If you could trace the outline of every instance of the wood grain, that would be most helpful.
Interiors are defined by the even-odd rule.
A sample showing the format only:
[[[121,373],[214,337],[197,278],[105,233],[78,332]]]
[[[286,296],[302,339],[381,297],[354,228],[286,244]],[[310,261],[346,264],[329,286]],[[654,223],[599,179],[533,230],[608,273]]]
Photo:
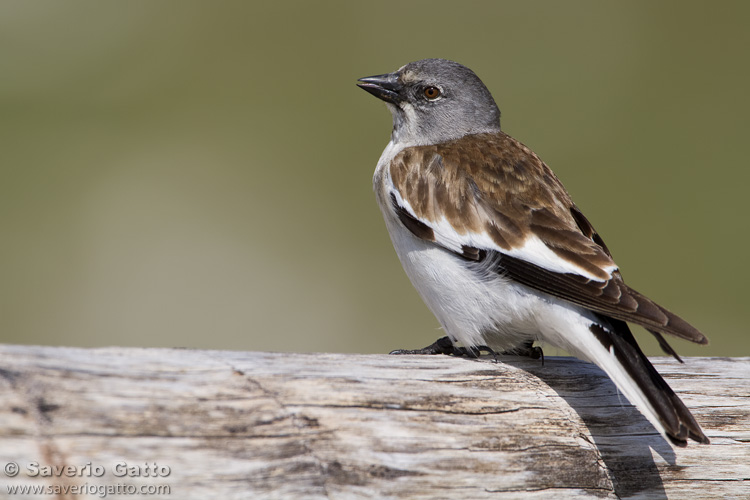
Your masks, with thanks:
[[[512,357],[472,360],[441,356],[410,356],[274,353],[121,348],[89,349],[0,345],[0,466],[15,461],[21,470],[15,478],[0,472],[0,498],[88,498],[69,494],[11,496],[6,488],[21,485],[169,487],[169,492],[148,496],[156,498],[348,499],[667,498],[680,499],[749,498],[750,491],[750,358],[687,358],[684,366],[667,358],[651,359],[702,425],[713,444],[673,449],[623,397],[597,367],[571,358],[547,358],[545,363]],[[51,466],[102,466],[103,476],[29,477],[29,463]],[[170,471],[157,477],[115,477],[115,466],[121,462],[147,470],[153,463]]]

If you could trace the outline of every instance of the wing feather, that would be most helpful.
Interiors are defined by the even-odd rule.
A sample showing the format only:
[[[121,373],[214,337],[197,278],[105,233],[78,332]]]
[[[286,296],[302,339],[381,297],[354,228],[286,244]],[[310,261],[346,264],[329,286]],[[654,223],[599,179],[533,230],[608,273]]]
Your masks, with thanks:
[[[602,281],[610,279],[617,267],[608,252],[581,231],[577,220],[571,209],[575,207],[563,186],[547,166],[530,150],[502,132],[469,136],[436,145],[405,148],[392,160],[389,170],[392,191],[401,206],[413,217],[427,225],[434,231],[436,241],[455,251],[466,245],[520,256],[526,253],[530,261],[552,270],[574,273]]]
[[[527,286],[616,319],[642,325],[655,335],[666,352],[676,354],[660,334],[665,333],[703,344],[707,343],[706,337],[686,322],[626,285],[606,245],[590,223],[577,208],[560,182],[551,171],[532,151],[502,132],[469,136],[437,145],[405,148],[392,161],[389,169],[391,199],[394,210],[404,226],[418,237],[431,241],[467,259],[480,260],[500,255],[497,271]]]

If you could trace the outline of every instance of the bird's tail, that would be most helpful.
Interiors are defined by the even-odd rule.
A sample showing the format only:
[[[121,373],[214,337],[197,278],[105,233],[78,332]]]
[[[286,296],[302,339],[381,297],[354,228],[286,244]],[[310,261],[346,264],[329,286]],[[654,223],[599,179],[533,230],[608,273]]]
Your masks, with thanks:
[[[607,317],[605,325],[612,326],[612,332],[595,323],[588,327],[597,342],[587,343],[589,347],[578,353],[594,362],[611,378],[618,388],[646,417],[649,421],[677,446],[686,446],[688,438],[707,445],[710,441],[685,405],[656,370],[638,346],[626,322]]]

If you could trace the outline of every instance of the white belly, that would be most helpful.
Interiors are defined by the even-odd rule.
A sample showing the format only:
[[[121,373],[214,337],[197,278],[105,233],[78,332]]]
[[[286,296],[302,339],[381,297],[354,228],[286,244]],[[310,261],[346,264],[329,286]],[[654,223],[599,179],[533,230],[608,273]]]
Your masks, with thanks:
[[[454,341],[458,341],[467,346],[487,345],[497,350],[504,350],[516,347],[524,341],[537,338],[537,320],[528,312],[533,310],[532,303],[540,301],[539,297],[512,283],[495,273],[482,273],[481,264],[468,263],[450,252],[414,236],[395,219],[393,214],[387,213],[388,208],[384,206],[384,216],[394,247],[408,277],[428,307],[436,317],[445,331]]]

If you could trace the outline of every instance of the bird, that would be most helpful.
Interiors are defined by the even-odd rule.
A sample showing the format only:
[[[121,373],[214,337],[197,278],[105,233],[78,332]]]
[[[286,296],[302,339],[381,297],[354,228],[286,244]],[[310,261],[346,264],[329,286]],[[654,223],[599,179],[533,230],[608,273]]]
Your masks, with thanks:
[[[605,242],[570,197],[562,183],[536,153],[500,129],[500,111],[487,87],[471,69],[447,59],[425,59],[411,62],[390,73],[360,78],[356,85],[386,103],[394,121],[390,140],[377,163],[373,178],[375,196],[394,247],[407,276],[448,336],[423,349],[395,353],[436,354],[476,353],[481,349],[539,357],[540,349],[533,344],[552,345],[600,367],[634,406],[675,446],[686,446],[688,439],[708,445],[709,441],[695,418],[642,352],[627,323],[638,324],[654,335],[663,351],[682,361],[663,335],[669,335],[704,345],[709,340],[696,328],[627,285]]]

